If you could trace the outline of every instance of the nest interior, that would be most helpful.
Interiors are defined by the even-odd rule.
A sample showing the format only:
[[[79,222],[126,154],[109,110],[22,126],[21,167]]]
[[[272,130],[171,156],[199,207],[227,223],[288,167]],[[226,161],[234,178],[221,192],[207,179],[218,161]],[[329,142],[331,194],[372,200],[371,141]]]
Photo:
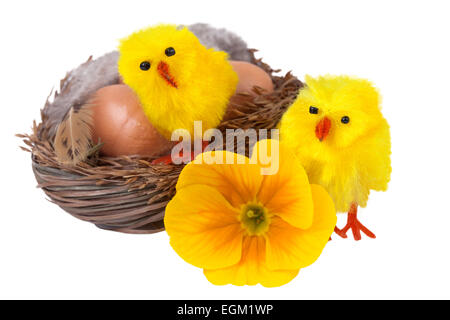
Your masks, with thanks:
[[[33,171],[39,186],[43,190],[50,200],[72,215],[79,219],[93,223],[99,228],[127,233],[142,234],[154,233],[164,230],[164,215],[165,207],[175,193],[175,187],[183,165],[151,165],[152,158],[139,156],[104,157],[99,154],[98,150],[94,150],[88,160],[73,167],[64,165],[58,162],[54,150],[52,137],[49,133],[50,125],[44,111],[50,104],[48,100],[41,113],[42,117],[41,123],[34,122],[31,134],[18,135],[28,147],[20,147],[31,154]],[[279,71],[273,69],[259,59],[254,58],[254,50],[250,50],[253,62],[271,75],[275,90],[268,95],[255,86],[255,95],[240,94],[232,98],[229,110],[218,128],[223,132],[227,129],[274,129],[285,111],[295,99],[299,90],[304,84],[289,72],[283,76],[274,75]],[[69,85],[70,76],[61,81],[61,87]],[[249,145],[245,151],[248,155]]]

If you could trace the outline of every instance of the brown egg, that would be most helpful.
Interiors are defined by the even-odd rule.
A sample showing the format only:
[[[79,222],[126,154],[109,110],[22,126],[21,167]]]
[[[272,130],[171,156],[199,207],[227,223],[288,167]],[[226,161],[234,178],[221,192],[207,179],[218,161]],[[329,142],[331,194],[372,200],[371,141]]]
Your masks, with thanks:
[[[138,155],[157,156],[170,153],[169,152],[174,144],[161,136],[148,120],[143,111],[137,96],[127,85],[121,84],[104,87],[100,89],[96,92],[92,101],[94,105],[93,109],[94,139],[95,144],[99,140],[104,143],[101,149],[101,153],[108,156],[133,155]]]
[[[253,94],[253,87],[256,86],[260,87],[266,90],[267,94],[273,92],[274,87],[270,76],[264,70],[257,66],[253,64],[247,62],[241,61],[230,61],[230,63],[240,79],[237,86],[236,93],[248,93]]]

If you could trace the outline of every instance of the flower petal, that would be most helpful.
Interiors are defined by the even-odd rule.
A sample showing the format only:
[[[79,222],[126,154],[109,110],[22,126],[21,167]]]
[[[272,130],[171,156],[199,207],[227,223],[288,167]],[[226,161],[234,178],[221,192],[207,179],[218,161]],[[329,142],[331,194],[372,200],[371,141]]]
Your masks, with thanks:
[[[255,199],[260,187],[262,179],[259,168],[256,164],[249,164],[249,159],[244,156],[224,151],[216,151],[212,152],[207,152],[200,155],[192,162],[187,165],[181,173],[177,185],[177,190],[196,184],[207,185],[216,189],[236,208],[240,208],[241,205],[246,203]],[[199,161],[200,158],[215,157],[222,160],[222,164],[208,164],[204,161]],[[227,156],[231,164],[226,163]]]
[[[310,228],[305,230],[296,228],[290,225],[277,217],[273,217],[267,236],[267,265],[270,270],[302,268],[312,264],[320,255],[335,227],[337,218],[333,202],[325,189],[317,185],[311,185],[312,195],[314,203],[314,219]]]
[[[201,268],[221,268],[237,264],[241,257],[243,231],[238,220],[238,210],[232,207],[228,202],[218,191],[211,187],[203,185],[192,185],[179,190],[167,206],[164,221],[166,230],[170,237],[171,246],[186,262]]]
[[[255,145],[251,159],[251,163],[257,163],[264,167],[264,155],[271,154],[273,167],[278,165],[278,171],[276,174],[263,176],[263,179],[258,197],[259,201],[264,204],[271,214],[279,215],[285,221],[297,228],[306,229],[311,226],[313,219],[313,204],[309,181],[306,173],[299,161],[286,145],[275,140],[261,140]],[[277,161],[277,155],[279,156]]]
[[[231,284],[239,286],[246,285],[255,285],[259,283],[266,287],[275,287],[283,285],[289,282],[296,277],[299,271],[298,269],[292,270],[282,270],[272,271],[267,268],[265,260],[265,256],[266,246],[264,237],[252,236],[244,238],[242,257],[241,261],[237,264],[227,268],[212,270],[205,269],[204,274],[210,282],[216,285],[220,285]]]

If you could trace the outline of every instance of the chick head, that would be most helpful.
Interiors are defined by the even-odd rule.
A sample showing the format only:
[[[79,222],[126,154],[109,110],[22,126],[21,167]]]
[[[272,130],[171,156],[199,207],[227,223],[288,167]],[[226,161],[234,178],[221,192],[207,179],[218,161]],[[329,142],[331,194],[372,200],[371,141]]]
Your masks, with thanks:
[[[194,127],[195,121],[202,121],[202,131],[217,127],[220,122],[226,110],[230,97],[235,93],[238,77],[228,60],[228,53],[204,47],[195,35],[186,28],[178,28],[173,25],[160,25],[139,31],[122,40],[119,49],[120,55],[118,64],[119,72],[125,84],[132,88],[139,98],[145,113],[149,120],[161,134],[170,139],[173,132],[179,129],[188,130],[192,137],[200,137],[200,133],[195,132]]]
[[[346,76],[323,76],[316,78],[306,76],[306,86],[300,91],[296,100],[288,110],[281,121],[281,129],[282,135],[288,135],[299,143],[306,144],[320,148],[325,146],[342,149],[350,146],[369,132],[383,120],[380,108],[380,96],[378,92],[369,81],[362,79],[357,79]]]
[[[195,70],[199,51],[206,50],[200,43],[197,37],[190,31],[186,28],[178,28],[174,25],[158,25],[158,26],[145,29],[134,33],[122,40],[119,47],[120,55],[118,64],[119,72],[123,78],[124,82],[131,87],[138,93],[143,90],[156,90],[160,93],[166,91],[169,93],[188,85],[192,74]]]

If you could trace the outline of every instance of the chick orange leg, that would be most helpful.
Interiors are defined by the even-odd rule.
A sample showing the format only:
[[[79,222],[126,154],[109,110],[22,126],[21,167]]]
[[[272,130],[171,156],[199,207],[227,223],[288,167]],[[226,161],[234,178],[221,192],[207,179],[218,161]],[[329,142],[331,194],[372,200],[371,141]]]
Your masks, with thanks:
[[[360,222],[357,218],[357,204],[353,202],[348,213],[347,222],[346,226],[341,230],[336,227],[335,228],[335,233],[342,237],[343,238],[347,238],[347,232],[350,228],[352,230],[353,236],[355,240],[361,240],[361,231],[369,237],[372,238],[376,238],[375,234],[373,233]]]
[[[342,231],[335,226],[334,231],[336,234],[340,234],[338,233]],[[341,235],[341,237],[346,238],[347,237],[344,233],[344,236]],[[332,239],[330,235],[329,240],[330,242]]]
[[[184,163],[188,162],[193,161],[195,157],[196,156],[194,152],[183,153],[182,150],[178,156],[173,156],[177,159],[182,161],[175,161],[178,162]],[[173,164],[174,162],[171,154],[164,156],[156,159],[152,161],[152,164]],[[208,145],[209,143],[206,141],[202,141],[202,151],[204,151]]]
[[[177,163],[185,163],[189,162],[193,160],[193,155],[195,155],[191,152],[187,153],[189,154],[185,154],[181,151],[179,155],[174,155],[172,159],[172,154],[167,155],[156,159],[152,161],[152,164],[163,164],[167,165]]]
[[[153,164],[166,164],[166,165],[174,163],[172,161],[172,159],[171,154],[164,156],[156,159],[151,162]]]
[[[334,232],[338,234],[338,232],[342,231],[335,226],[334,231]],[[329,241],[333,240],[332,239],[330,235],[328,242]],[[343,238],[346,238],[346,234],[345,237]]]

